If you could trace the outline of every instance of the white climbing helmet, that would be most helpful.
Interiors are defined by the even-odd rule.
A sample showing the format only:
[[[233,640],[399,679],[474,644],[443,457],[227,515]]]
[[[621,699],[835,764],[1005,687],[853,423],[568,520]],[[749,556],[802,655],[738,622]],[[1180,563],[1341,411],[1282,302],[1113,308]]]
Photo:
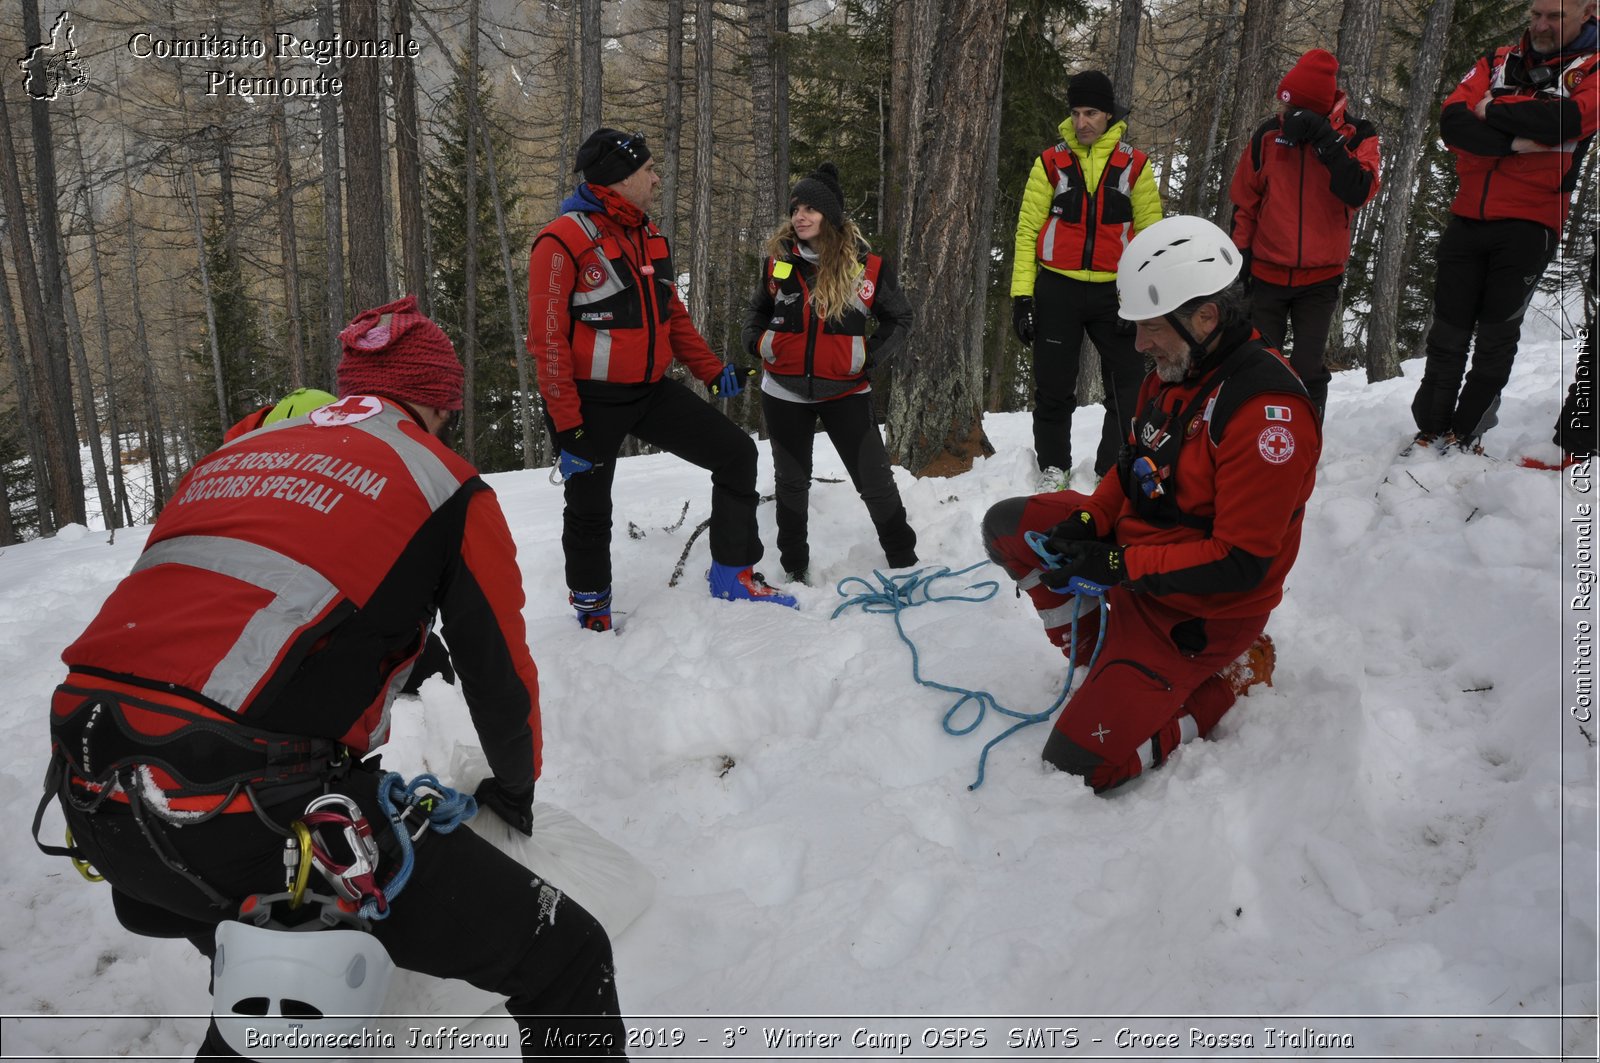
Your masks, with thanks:
[[[287,929],[278,924],[263,927],[232,919],[218,925],[213,970],[213,1020],[226,1043],[247,1059],[280,1057],[337,1059],[360,1053],[362,1034],[382,1010],[395,964],[381,943],[370,933],[352,929],[326,929],[314,921],[301,929]]]
[[[1228,287],[1239,274],[1243,258],[1229,236],[1209,220],[1193,216],[1179,215],[1164,218],[1138,233],[1124,250],[1118,265],[1116,284],[1119,300],[1119,317],[1136,322],[1162,317],[1192,299],[1215,294]]]

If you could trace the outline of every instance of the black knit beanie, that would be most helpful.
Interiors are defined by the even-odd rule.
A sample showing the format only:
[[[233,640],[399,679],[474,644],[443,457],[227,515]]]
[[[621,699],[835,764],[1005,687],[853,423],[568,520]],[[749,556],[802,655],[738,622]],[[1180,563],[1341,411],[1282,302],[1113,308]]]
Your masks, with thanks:
[[[824,162],[795,185],[790,196],[789,211],[792,215],[797,204],[803,203],[820,212],[835,229],[844,229],[844,199],[837,168],[833,162]]]
[[[1070,78],[1068,86],[1068,108],[1091,107],[1115,116],[1119,115],[1114,98],[1114,87],[1107,75],[1100,71],[1093,70],[1077,73]]]
[[[626,179],[652,158],[644,137],[638,133],[630,134],[609,128],[601,128],[594,131],[577,150],[574,172],[581,172],[586,182],[597,185],[613,185]]]

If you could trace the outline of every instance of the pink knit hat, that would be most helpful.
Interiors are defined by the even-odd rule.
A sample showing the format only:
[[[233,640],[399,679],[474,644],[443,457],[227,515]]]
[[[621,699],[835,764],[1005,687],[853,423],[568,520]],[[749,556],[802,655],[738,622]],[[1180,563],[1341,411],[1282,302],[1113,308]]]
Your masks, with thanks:
[[[415,296],[407,295],[400,300],[360,313],[339,335],[344,355],[337,370],[339,395],[373,394],[448,411],[462,410],[464,370],[449,338],[435,323],[418,311]]]
[[[1282,80],[1278,88],[1278,99],[1295,107],[1312,111],[1325,117],[1332,111],[1337,93],[1336,81],[1339,65],[1335,56],[1323,49],[1312,49],[1304,54]]]

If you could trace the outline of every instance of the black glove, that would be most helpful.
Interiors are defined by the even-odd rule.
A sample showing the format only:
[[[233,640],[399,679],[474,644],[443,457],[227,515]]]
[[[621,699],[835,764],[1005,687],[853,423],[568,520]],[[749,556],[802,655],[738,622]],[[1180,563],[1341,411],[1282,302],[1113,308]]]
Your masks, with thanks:
[[[1093,516],[1087,510],[1079,509],[1071,514],[1067,520],[1059,523],[1047,530],[1045,547],[1055,554],[1062,555],[1072,543],[1098,539]]]
[[[1328,138],[1335,137],[1327,118],[1312,111],[1304,109],[1297,109],[1289,112],[1281,118],[1282,138],[1290,144],[1320,144]]]
[[[401,691],[402,694],[416,694],[424,680],[434,675],[439,675],[449,684],[454,685],[456,677],[448,651],[436,633],[430,632],[424,647],[413,667],[412,671]]]
[[[1253,279],[1252,269],[1253,265],[1253,250],[1248,249],[1241,251],[1241,267],[1238,280],[1244,293],[1248,295],[1252,291]]]
[[[1032,345],[1035,335],[1034,301],[1032,296],[1017,296],[1013,298],[1013,326],[1016,335],[1024,345]]]
[[[534,796],[534,787],[531,783],[525,791],[510,789],[491,776],[482,780],[473,796],[480,806],[489,809],[514,829],[526,836],[532,836],[532,808]]]
[[[1053,589],[1094,596],[1102,595],[1110,588],[1123,582],[1126,577],[1122,548],[1097,541],[1070,541],[1062,544],[1060,567],[1044,570],[1040,580]]]

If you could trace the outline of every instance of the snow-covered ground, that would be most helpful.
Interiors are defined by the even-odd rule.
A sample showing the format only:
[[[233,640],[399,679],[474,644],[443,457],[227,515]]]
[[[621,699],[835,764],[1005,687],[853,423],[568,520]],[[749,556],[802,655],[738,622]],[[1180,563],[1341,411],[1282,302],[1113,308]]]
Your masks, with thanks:
[[[1015,1050],[1014,1028],[1077,1027],[1077,1044],[1015,1053],[1066,1058],[1168,1058],[1210,1054],[1187,1031],[1251,1033],[1249,1056],[1595,1058],[1596,973],[1596,725],[1577,722],[1563,685],[1592,674],[1593,611],[1571,608],[1577,580],[1593,577],[1593,528],[1577,522],[1596,495],[1584,478],[1517,467],[1521,454],[1553,455],[1547,439],[1571,366],[1550,311],[1534,315],[1486,457],[1397,456],[1421,362],[1406,363],[1406,377],[1369,387],[1358,372],[1335,376],[1323,462],[1286,599],[1269,624],[1280,654],[1276,685],[1243,699],[1210,741],[1187,745],[1166,767],[1106,799],[1040,764],[1044,724],[1017,734],[990,755],[985,785],[969,792],[981,746],[1008,722],[994,716],[960,739],[940,729],[951,696],[915,685],[891,618],[852,610],[835,620],[836,582],[882,565],[865,511],[847,482],[818,484],[812,494],[813,579],[796,611],[710,600],[703,536],[677,588],[667,578],[710,500],[705,474],[667,455],[623,460],[616,478],[615,596],[627,628],[616,638],[578,631],[566,605],[559,544],[560,494],[541,471],[491,476],[516,536],[526,585],[529,639],[542,676],[547,768],[537,791],[635,853],[657,876],[656,901],[615,943],[621,1000],[637,1026],[686,1028],[691,1048],[715,1058],[895,1056],[895,1044],[851,1048],[851,1031],[910,1031],[908,1055],[961,1054],[923,1045],[924,1029],[983,1028],[982,1056]],[[0,553],[0,673],[6,677],[0,804],[12,810],[0,878],[0,1013],[44,1017],[4,1020],[4,1055],[180,1055],[193,1049],[204,1023],[208,1007],[205,966],[184,943],[134,938],[115,923],[107,891],[36,851],[27,834],[47,750],[46,701],[62,670],[57,657],[136,558],[147,531],[69,532]],[[927,605],[904,614],[927,675],[1032,711],[1052,702],[1067,668],[1010,586],[985,603]],[[997,454],[958,478],[900,481],[925,564],[960,568],[982,559],[978,523],[990,503],[1026,490],[1033,474],[1026,414],[986,419]],[[460,691],[432,680],[419,701],[401,702],[386,766],[418,771],[444,740],[473,741]],[[766,1048],[760,1030],[777,1026],[842,1032],[834,1048]],[[1091,456],[1100,417],[1088,409],[1076,419],[1076,453]],[[836,456],[819,436],[817,475],[843,480]],[[1316,1048],[1322,1035],[1350,1036],[1352,1049]],[[1266,1026],[1303,1038],[1270,1047]],[[748,1029],[731,1051],[712,1034]],[[762,492],[771,493],[770,456],[762,449]],[[948,588],[1001,575],[989,567]],[[771,504],[760,515],[770,550]]]

